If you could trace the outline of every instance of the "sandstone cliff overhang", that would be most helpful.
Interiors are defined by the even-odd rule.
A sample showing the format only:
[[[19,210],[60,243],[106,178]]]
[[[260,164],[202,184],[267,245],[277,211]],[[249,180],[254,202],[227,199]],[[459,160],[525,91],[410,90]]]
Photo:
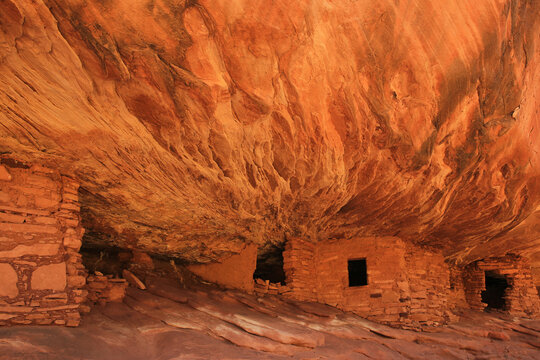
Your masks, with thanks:
[[[7,0],[0,2],[0,155],[25,163],[39,163],[72,175],[81,182],[81,202],[87,243],[137,248],[195,262],[208,262],[250,244],[282,243],[287,237],[298,236],[316,241],[334,237],[371,236],[397,236],[411,242],[443,249],[446,258],[462,263],[511,251],[531,257],[533,267],[540,267],[539,115],[540,71],[540,2],[530,1],[448,1],[435,5],[429,0],[416,1],[414,6],[404,1],[267,2],[256,4],[250,1],[136,1],[91,2],[72,0]]]

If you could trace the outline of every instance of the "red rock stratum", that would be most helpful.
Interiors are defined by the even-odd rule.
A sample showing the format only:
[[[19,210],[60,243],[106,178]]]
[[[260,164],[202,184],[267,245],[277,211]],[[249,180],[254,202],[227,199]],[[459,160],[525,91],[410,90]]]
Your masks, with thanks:
[[[535,267],[540,267],[540,114],[540,2],[491,0],[434,2],[426,0],[340,1],[253,1],[161,0],[155,1],[1,0],[0,9],[0,154],[25,163],[40,163],[75,175],[82,183],[81,194],[88,242],[113,244],[203,262],[241,248],[243,243],[279,243],[291,235],[323,241],[330,237],[375,236],[395,235],[412,242],[443,249],[447,259],[463,262],[512,251],[531,256]]]

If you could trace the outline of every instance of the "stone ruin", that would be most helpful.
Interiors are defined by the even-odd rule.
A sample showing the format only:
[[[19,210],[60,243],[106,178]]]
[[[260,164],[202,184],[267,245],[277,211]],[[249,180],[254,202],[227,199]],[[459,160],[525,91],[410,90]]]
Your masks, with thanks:
[[[452,266],[446,262],[442,254],[407,243],[396,237],[371,237],[350,239],[331,239],[324,242],[314,243],[298,238],[288,239],[282,253],[284,280],[273,283],[268,279],[252,278],[257,266],[257,246],[248,244],[238,253],[216,263],[192,265],[187,268],[201,278],[219,285],[259,295],[278,295],[299,300],[319,302],[352,312],[372,320],[402,327],[441,324],[454,320],[456,309],[494,310],[524,317],[537,317],[540,313],[540,301],[526,260],[516,255],[484,259],[462,267]],[[14,162],[10,165],[0,165],[0,325],[27,324],[78,326],[80,319],[80,311],[86,311],[85,301],[100,303],[122,300],[127,286],[126,280],[98,273],[88,276],[79,253],[84,232],[80,220],[77,182],[70,177],[40,166],[28,166]]]
[[[490,271],[508,279],[508,287],[498,296],[506,305],[496,310],[523,317],[536,317],[540,315],[540,302],[527,261],[520,257],[512,254],[499,258],[490,258],[461,267],[450,265],[441,254],[407,243],[396,237],[373,237],[352,239],[334,239],[316,244],[297,238],[289,239],[283,252],[283,267],[285,278],[283,283],[272,283],[267,279],[250,279],[255,269],[256,254],[251,248],[217,263],[195,266],[198,275],[225,287],[255,292],[258,296],[278,295],[298,300],[324,303],[346,311],[351,311],[368,319],[400,327],[416,327],[420,325],[439,325],[457,320],[456,312],[462,309],[471,309],[481,311],[489,307],[489,293],[493,291],[489,284]]]
[[[80,222],[78,195],[78,183],[71,178],[55,171],[38,166],[30,167],[15,163],[10,167],[0,164],[0,325],[13,324],[29,324],[78,326],[80,319],[79,308],[86,298],[88,292],[84,289],[87,274],[84,268],[79,251],[84,230]]]
[[[481,296],[491,289],[485,287],[488,269],[509,278],[509,285],[506,291],[500,295],[506,302],[506,307],[499,309],[518,316],[540,316],[540,301],[526,260],[514,255],[476,262],[463,268],[450,266],[441,254],[406,243],[395,237],[379,238],[363,238],[344,240],[336,240],[315,244],[297,239],[288,242],[284,254],[284,262],[287,284],[292,289],[292,298],[321,302],[349,311],[379,322],[403,326],[425,324],[430,325],[443,324],[455,319],[454,311],[464,307],[483,311],[488,305]],[[362,266],[360,271],[353,269],[360,259]]]
[[[503,311],[516,316],[527,317],[539,316],[540,312],[539,294],[534,284],[527,260],[519,256],[510,254],[504,257],[493,257],[472,263],[463,269],[463,281],[466,300],[472,309],[480,311],[486,309]]]

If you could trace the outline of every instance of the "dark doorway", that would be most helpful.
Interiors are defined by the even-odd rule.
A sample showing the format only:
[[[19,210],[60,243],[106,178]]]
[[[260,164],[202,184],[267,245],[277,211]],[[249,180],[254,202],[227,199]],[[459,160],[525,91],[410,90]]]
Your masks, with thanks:
[[[498,309],[499,310],[505,310],[506,308],[505,294],[506,290],[509,286],[508,282],[505,276],[498,274],[493,271],[485,271],[485,280],[486,290],[482,292],[482,302],[487,304],[486,310]]]
[[[367,269],[366,258],[362,259],[358,259],[348,260],[349,287],[364,286],[368,284],[367,275]]]
[[[272,283],[280,283],[285,286],[285,274],[283,268],[283,248],[273,245],[268,245],[263,248],[260,248],[257,257],[256,269],[253,275],[254,279],[260,278],[258,279],[268,280]]]

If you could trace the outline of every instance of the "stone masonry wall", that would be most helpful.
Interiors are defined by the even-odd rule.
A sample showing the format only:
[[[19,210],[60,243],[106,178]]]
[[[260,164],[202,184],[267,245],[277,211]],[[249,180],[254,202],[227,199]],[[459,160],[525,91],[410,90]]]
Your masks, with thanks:
[[[307,301],[317,301],[317,296],[314,278],[315,274],[315,245],[299,238],[292,238],[286,244],[283,253],[283,266],[286,279],[286,283],[290,291],[287,295],[298,300]]]
[[[104,275],[101,273],[97,272],[94,274],[87,277],[88,301],[102,305],[111,302],[122,302],[125,296],[128,283],[125,279],[116,279],[111,275]]]
[[[399,314],[406,311],[405,304],[402,299],[408,298],[408,289],[404,263],[405,247],[403,242],[397,238],[361,238],[363,239],[335,240],[318,244],[316,251],[316,270],[317,280],[315,285],[318,301],[359,314],[367,318],[383,322],[392,322],[399,321]],[[357,258],[366,258],[368,286],[348,287],[348,273],[347,260]]]
[[[15,324],[51,324],[77,326],[80,320],[79,306],[85,299],[87,292],[82,289],[86,280],[86,274],[79,251],[84,230],[80,224],[78,197],[78,184],[73,180],[54,171],[38,166],[28,167],[18,163],[3,159],[4,165],[0,164],[0,325]]]
[[[463,275],[463,268],[459,267],[455,265],[449,265],[450,275],[449,277],[450,285],[448,296],[448,305],[450,310],[459,309],[466,309],[470,308],[467,302],[466,297]]]
[[[396,237],[378,238],[340,239],[328,241],[314,245],[298,239],[293,239],[289,241],[283,254],[287,285],[291,291],[288,295],[296,299],[317,301],[349,311],[354,312],[369,319],[390,324],[411,325],[445,323],[451,315],[449,311],[451,307],[448,301],[448,294],[450,290],[450,271],[441,254],[437,254],[420,248],[408,245]],[[349,287],[348,260],[366,258],[368,284],[364,286]]]
[[[450,297],[450,270],[448,265],[444,260],[442,254],[433,252],[413,246],[408,246],[405,258],[407,278],[410,292],[409,295],[410,299],[406,302],[407,306],[407,314],[400,314],[413,322],[432,325],[446,323],[453,315],[450,310],[454,307],[455,297],[461,295],[455,292],[454,297]]]
[[[482,293],[485,289],[485,271],[493,271],[497,274],[506,276],[509,286],[505,292],[506,307],[505,311],[513,315],[519,316],[536,317],[540,316],[540,301],[538,296],[538,292],[533,282],[529,264],[526,259],[515,255],[510,254],[503,257],[496,257],[484,259],[471,264],[463,270],[463,280],[467,302],[472,309],[482,311],[488,305],[482,302]]]

